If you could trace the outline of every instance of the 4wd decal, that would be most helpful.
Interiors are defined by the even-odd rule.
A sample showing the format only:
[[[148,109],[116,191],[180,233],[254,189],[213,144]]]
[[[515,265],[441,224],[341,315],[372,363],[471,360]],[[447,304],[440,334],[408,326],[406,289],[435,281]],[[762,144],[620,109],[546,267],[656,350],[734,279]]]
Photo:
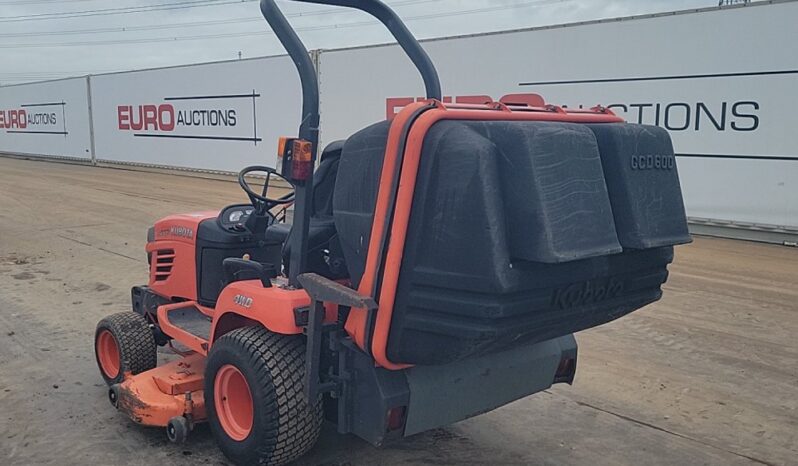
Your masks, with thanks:
[[[239,294],[233,297],[233,299],[234,303],[245,308],[249,308],[252,306],[253,302],[253,298],[243,295]]]

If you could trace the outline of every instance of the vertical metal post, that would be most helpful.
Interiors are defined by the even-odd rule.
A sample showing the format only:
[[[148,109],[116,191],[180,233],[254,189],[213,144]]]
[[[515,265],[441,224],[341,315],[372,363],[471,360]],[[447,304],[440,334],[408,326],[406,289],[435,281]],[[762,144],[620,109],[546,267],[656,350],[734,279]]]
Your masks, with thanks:
[[[321,72],[321,59],[322,49],[314,49],[309,52],[315,69],[319,92],[319,116],[321,119],[322,101],[323,95],[322,95]],[[319,126],[318,135],[318,140],[317,144],[320,149],[324,147],[324,143],[322,139],[323,135],[323,131],[320,124]],[[320,163],[320,158],[317,158],[314,168],[317,168]]]
[[[320,363],[323,327],[323,322],[325,314],[324,302],[314,299],[308,314],[308,323],[306,329],[307,334],[306,355],[306,380],[305,393],[308,403],[312,405],[319,393],[320,377]]]
[[[97,165],[96,154],[95,135],[92,96],[91,75],[86,77],[87,91],[88,119],[90,144],[90,156],[92,165]]]
[[[260,7],[263,15],[295,64],[299,76],[302,89],[302,118],[298,134],[299,138],[311,143],[311,165],[315,166],[318,148],[319,112],[319,93],[316,72],[309,54],[306,48],[273,0],[261,0]],[[313,196],[312,176],[310,180],[300,181],[295,185],[294,218],[292,228],[288,240],[291,246],[289,262],[289,282],[291,286],[300,287],[297,276],[306,271],[309,225]]]
[[[260,8],[263,15],[295,64],[299,75],[302,89],[302,118],[298,136],[311,143],[311,165],[315,166],[319,140],[319,96],[318,73],[311,55],[276,4],[275,0],[260,0]],[[372,15],[385,25],[414,64],[422,77],[428,98],[441,100],[442,96],[439,76],[430,58],[402,21],[391,8],[380,0],[298,0],[308,3],[349,7],[359,9]],[[306,271],[309,223],[312,211],[313,186],[312,179],[298,182],[295,186],[294,221],[288,240],[291,246],[291,252],[289,260],[289,285],[299,287],[298,276]]]

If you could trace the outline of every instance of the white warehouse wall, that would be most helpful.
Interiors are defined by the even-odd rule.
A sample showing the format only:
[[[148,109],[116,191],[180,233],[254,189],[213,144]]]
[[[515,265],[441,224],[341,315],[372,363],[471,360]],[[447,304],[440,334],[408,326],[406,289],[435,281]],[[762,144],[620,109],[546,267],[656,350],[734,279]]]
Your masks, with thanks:
[[[21,85],[4,86],[0,88],[0,151],[19,154],[76,158],[91,160],[91,151],[87,90],[87,78],[68,79]]]
[[[664,126],[673,137],[688,216],[748,227],[762,225],[796,233],[798,226],[798,140],[796,109],[798,77],[798,27],[798,0],[776,0],[739,8],[712,9],[426,41],[424,45],[438,68],[446,97],[485,95],[497,99],[507,94],[534,93],[549,103],[572,107],[604,104],[629,121]],[[119,73],[30,84],[0,87],[0,152],[76,158],[95,161],[235,172],[251,164],[275,165],[277,138],[296,134],[300,118],[301,94],[297,72],[288,56],[252,59]],[[345,138],[366,125],[382,119],[424,92],[414,67],[395,44],[357,48],[311,52],[318,67],[321,94],[322,142]]]
[[[277,141],[280,136],[295,134],[300,116],[300,87],[293,64],[287,56],[263,58],[93,76],[91,82],[97,160],[235,172],[248,165],[272,165],[276,163]]]
[[[573,107],[603,104],[631,122],[661,125],[669,129],[677,153],[688,216],[757,224],[798,227],[798,131],[798,114],[793,110],[798,107],[798,53],[794,52],[798,39],[798,1],[683,13],[427,41],[423,44],[438,68],[445,96],[487,95],[495,99],[510,93],[536,93],[548,103]],[[391,113],[386,99],[423,96],[423,86],[414,68],[397,45],[325,51],[321,54],[322,110],[323,140],[339,139]]]

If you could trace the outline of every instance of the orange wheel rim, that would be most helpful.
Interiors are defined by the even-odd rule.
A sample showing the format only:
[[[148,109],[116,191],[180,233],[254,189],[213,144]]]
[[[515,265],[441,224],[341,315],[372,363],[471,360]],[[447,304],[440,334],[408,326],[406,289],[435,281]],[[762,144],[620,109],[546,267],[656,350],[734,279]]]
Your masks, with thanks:
[[[214,400],[216,413],[222,428],[229,437],[237,441],[241,441],[247,438],[252,429],[254,414],[254,406],[251,393],[245,377],[235,366],[228,364],[221,367],[216,374],[214,382]]]
[[[104,374],[111,379],[115,378],[119,375],[120,369],[120,353],[118,344],[113,334],[108,330],[102,330],[97,338],[96,345],[96,351],[100,367]]]

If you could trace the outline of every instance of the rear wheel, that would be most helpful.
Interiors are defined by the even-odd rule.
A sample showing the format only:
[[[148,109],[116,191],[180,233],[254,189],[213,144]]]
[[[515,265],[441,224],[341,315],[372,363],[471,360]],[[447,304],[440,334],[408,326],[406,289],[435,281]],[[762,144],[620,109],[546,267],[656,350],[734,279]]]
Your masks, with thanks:
[[[140,315],[132,312],[121,312],[104,318],[98,323],[95,334],[95,355],[102,376],[108,385],[123,382],[125,373],[137,374],[156,367],[157,361],[157,349],[153,333],[146,319]]]
[[[321,395],[309,405],[303,394],[305,345],[303,337],[274,334],[261,327],[246,327],[229,332],[213,344],[207,360],[205,376],[205,396],[210,426],[218,445],[225,455],[237,464],[281,465],[296,459],[311,449],[318,437],[322,420]]]

